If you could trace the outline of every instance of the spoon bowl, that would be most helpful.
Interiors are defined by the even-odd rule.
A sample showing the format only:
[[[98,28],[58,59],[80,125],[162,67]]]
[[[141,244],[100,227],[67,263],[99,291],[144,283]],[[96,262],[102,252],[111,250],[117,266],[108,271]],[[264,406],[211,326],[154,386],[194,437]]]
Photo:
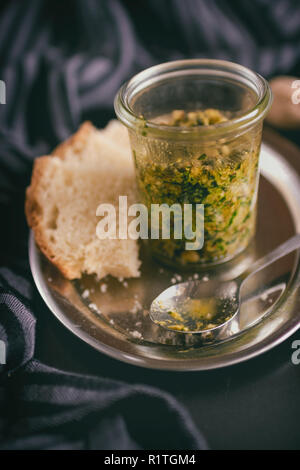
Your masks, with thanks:
[[[233,280],[220,282],[215,280],[203,281],[195,280],[173,285],[165,290],[157,297],[153,301],[150,308],[150,317],[153,322],[160,326],[169,330],[187,334],[201,334],[205,339],[218,340],[226,338],[239,331],[239,318],[241,299],[241,288],[248,278],[260,270],[300,247],[300,233],[289,239],[274,250],[254,263],[244,272]]]
[[[181,333],[202,334],[207,339],[216,339],[221,338],[226,334],[235,334],[238,330],[238,323],[237,318],[239,311],[238,295],[239,287],[235,281],[229,281],[220,283],[213,280],[205,282],[196,280],[177,284],[170,287],[162,292],[151,304],[150,315],[152,321],[164,328]]]

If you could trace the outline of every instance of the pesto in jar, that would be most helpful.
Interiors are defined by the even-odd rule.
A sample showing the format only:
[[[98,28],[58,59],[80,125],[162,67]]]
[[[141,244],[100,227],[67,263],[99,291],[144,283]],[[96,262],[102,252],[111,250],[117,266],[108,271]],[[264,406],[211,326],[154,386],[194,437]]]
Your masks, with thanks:
[[[138,181],[142,199],[150,211],[151,204],[166,204],[171,205],[175,203],[204,204],[204,244],[202,250],[192,251],[185,249],[186,239],[169,239],[150,240],[152,250],[158,259],[174,266],[190,266],[200,264],[212,264],[230,259],[247,247],[255,231],[256,209],[256,198],[258,174],[259,145],[253,137],[245,134],[231,141],[219,139],[213,144],[176,145],[173,149],[171,143],[147,145],[147,155],[139,155],[138,145],[134,152],[138,175]],[[167,125],[183,127],[205,126],[218,124],[228,120],[226,114],[214,109],[187,112],[177,109],[168,116],[157,118],[155,122]]]

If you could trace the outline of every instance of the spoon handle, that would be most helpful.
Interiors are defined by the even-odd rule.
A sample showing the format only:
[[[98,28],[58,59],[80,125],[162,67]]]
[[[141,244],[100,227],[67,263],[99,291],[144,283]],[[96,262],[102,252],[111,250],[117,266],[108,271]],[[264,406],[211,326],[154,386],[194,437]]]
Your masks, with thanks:
[[[275,261],[288,254],[300,247],[300,234],[296,234],[296,235],[290,238],[285,242],[280,245],[272,251],[252,264],[241,276],[241,281],[243,282],[251,275],[271,264]]]

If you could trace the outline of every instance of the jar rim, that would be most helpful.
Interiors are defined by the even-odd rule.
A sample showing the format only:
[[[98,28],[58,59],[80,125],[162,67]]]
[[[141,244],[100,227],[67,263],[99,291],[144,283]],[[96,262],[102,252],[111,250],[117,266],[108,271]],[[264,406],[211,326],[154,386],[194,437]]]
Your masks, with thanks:
[[[249,127],[264,118],[270,107],[272,102],[272,93],[267,80],[257,73],[246,67],[229,61],[210,59],[188,59],[168,62],[153,66],[138,73],[122,85],[115,98],[114,105],[117,116],[122,123],[128,128],[145,130],[145,119],[135,113],[130,106],[129,101],[130,94],[146,89],[149,86],[173,75],[181,75],[193,73],[199,75],[200,71],[221,76],[230,76],[245,82],[257,93],[258,99],[255,105],[239,116],[220,123],[206,126],[184,127],[172,126],[164,124],[160,124],[147,120],[147,132],[156,136],[165,138],[177,136],[182,137],[194,138],[207,136],[208,137],[220,136],[231,132],[238,129],[240,131]]]

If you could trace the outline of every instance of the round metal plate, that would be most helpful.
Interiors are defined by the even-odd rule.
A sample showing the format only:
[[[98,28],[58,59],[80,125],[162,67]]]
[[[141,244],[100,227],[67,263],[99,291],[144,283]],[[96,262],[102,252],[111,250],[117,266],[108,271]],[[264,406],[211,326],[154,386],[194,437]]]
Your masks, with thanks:
[[[142,276],[138,279],[119,280],[108,278],[99,282],[89,275],[76,282],[67,281],[44,257],[37,248],[31,233],[29,244],[30,265],[37,288],[52,313],[77,336],[96,349],[114,358],[140,366],[157,369],[185,371],[214,369],[241,362],[265,352],[286,339],[300,327],[300,267],[298,253],[286,257],[254,276],[245,293],[241,314],[242,321],[238,332],[226,341],[210,344],[201,344],[194,335],[169,332],[153,324],[149,318],[148,311],[151,302],[161,291],[175,282],[193,277],[195,273],[176,273],[157,264],[148,254],[146,248],[142,248]],[[261,174],[259,194],[257,235],[251,246],[233,262],[223,264],[213,270],[196,273],[200,279],[213,276],[222,279],[230,279],[242,272],[254,259],[263,255],[295,233],[300,231],[300,180],[296,172],[285,159],[264,143],[261,154]]]

